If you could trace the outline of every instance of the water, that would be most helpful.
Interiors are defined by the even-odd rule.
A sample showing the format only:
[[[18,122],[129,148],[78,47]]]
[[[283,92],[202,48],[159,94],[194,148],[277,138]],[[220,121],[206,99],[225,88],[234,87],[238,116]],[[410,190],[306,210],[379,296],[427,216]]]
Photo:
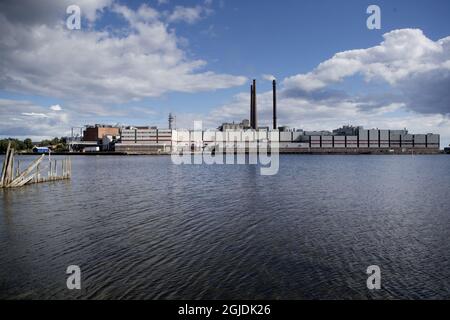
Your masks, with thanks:
[[[280,172],[274,176],[261,176],[257,166],[242,166],[173,165],[168,157],[76,156],[72,158],[73,180],[29,186],[14,190],[0,190],[0,298],[17,299],[29,298],[52,299],[66,298],[125,299],[311,299],[450,298],[450,156],[309,156],[287,155],[280,158]],[[66,287],[66,267],[73,264],[82,267],[82,291],[69,291]],[[374,292],[366,288],[366,267],[377,264],[382,269],[382,290]]]

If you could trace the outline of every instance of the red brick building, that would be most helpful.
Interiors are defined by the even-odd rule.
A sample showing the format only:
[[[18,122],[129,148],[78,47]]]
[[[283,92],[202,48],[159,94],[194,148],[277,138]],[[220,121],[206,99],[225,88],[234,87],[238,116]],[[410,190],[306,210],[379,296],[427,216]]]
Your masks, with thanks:
[[[111,126],[103,125],[96,125],[92,126],[87,126],[83,133],[83,141],[94,141],[101,142],[103,137],[106,136],[111,136],[115,137],[120,135],[119,129],[120,128]]]

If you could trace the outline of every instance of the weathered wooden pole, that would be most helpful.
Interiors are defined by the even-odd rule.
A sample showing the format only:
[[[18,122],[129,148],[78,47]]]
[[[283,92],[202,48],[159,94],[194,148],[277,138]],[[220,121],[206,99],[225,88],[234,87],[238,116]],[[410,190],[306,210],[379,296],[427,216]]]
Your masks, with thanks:
[[[11,182],[11,180],[12,173],[13,167],[14,149],[15,148],[11,148],[6,161],[7,161],[5,176],[3,184],[5,187]]]
[[[69,156],[66,160],[66,177],[69,178],[70,176],[70,160]]]
[[[20,160],[17,160],[17,164],[15,177],[19,176],[20,172]]]
[[[35,181],[37,183],[39,182],[40,176],[40,164],[38,164],[36,168]]]
[[[9,156],[11,151],[10,146],[10,142],[8,145],[7,151],[3,165],[1,181],[1,185],[2,187],[6,185],[7,176],[8,172],[9,164]]]
[[[10,183],[14,178],[14,153],[10,159],[11,165],[9,173],[10,173],[9,176],[8,183]]]
[[[3,162],[1,175],[0,180],[0,187],[2,187],[4,186],[4,182],[6,177],[6,173],[7,169],[9,156],[10,150],[11,142],[9,142],[7,148],[6,155],[5,153],[5,158]]]

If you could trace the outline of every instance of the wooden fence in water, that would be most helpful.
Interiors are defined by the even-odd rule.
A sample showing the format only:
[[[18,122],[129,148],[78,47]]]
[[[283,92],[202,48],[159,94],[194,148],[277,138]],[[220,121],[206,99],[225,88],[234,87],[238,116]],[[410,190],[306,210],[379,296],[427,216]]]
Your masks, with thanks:
[[[17,161],[15,166],[14,155],[15,151],[9,142],[5,158],[3,162],[0,180],[0,188],[13,188],[35,183],[40,183],[67,179],[71,179],[71,159],[68,157],[59,161],[55,160],[51,161],[49,157],[48,167],[44,168],[40,167],[46,155],[42,155],[31,163],[24,171],[20,172],[20,160]],[[46,175],[41,175],[41,170],[44,170],[48,168],[48,171]],[[60,169],[60,175],[58,175],[58,166]]]

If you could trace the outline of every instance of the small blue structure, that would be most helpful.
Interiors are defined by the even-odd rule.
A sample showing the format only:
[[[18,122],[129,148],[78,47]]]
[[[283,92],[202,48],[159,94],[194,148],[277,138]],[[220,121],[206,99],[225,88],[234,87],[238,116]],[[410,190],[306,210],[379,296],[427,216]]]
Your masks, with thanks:
[[[39,154],[49,153],[49,149],[50,151],[49,147],[34,147],[33,149],[33,153],[41,153]]]

